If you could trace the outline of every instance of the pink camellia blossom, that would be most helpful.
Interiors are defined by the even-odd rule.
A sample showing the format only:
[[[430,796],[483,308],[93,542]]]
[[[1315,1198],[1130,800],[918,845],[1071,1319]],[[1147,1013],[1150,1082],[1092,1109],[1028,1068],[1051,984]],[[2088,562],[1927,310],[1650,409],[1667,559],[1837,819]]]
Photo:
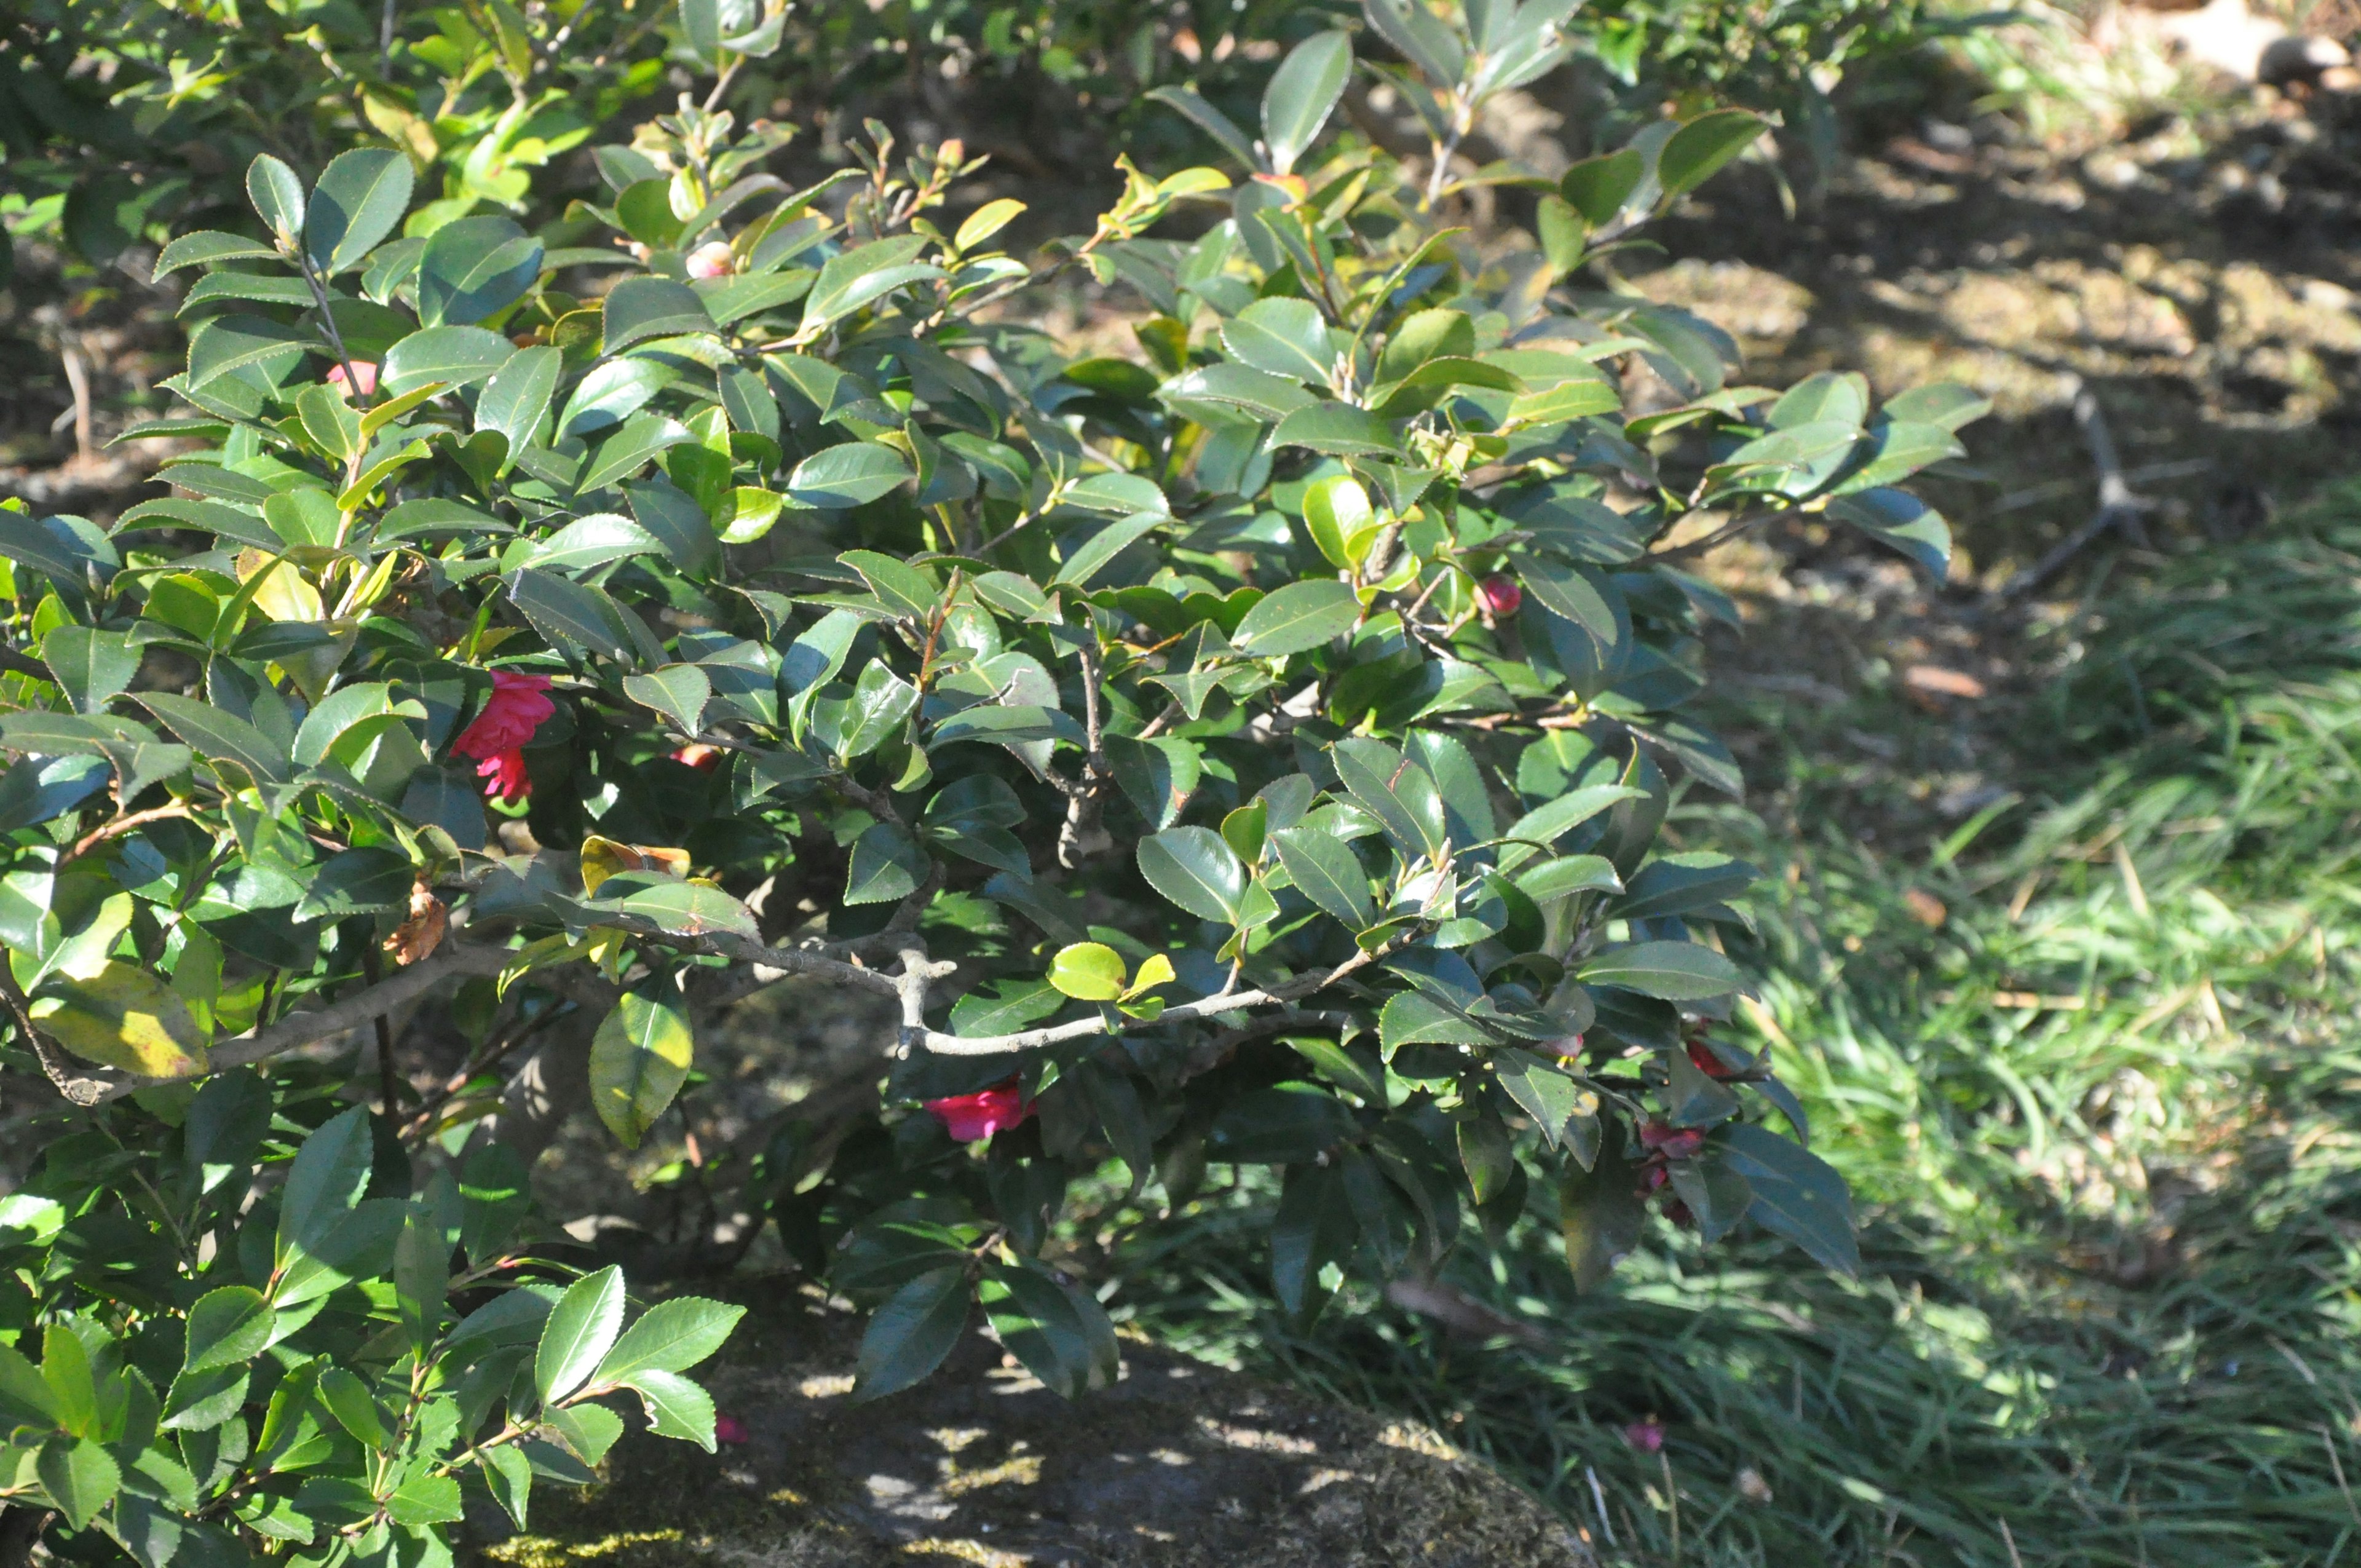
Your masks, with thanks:
[[[686,258],[686,268],[690,277],[697,279],[710,279],[728,275],[735,269],[731,247],[726,241],[712,241],[697,247]]]
[[[925,1109],[935,1116],[955,1141],[965,1144],[992,1136],[997,1131],[1016,1127],[1034,1114],[1035,1103],[1024,1096],[1015,1079],[980,1092],[925,1102]]]
[[[492,673],[494,689],[484,708],[453,743],[453,752],[478,761],[478,774],[486,780],[486,795],[513,802],[530,794],[531,783],[522,752],[540,726],[555,712],[555,704],[545,694],[552,683],[549,677],[497,671]]]
[[[1505,574],[1496,574],[1482,580],[1478,587],[1478,594],[1486,609],[1496,617],[1513,616],[1521,607],[1522,596],[1521,587],[1515,578]]]
[[[352,361],[352,379],[357,383],[358,396],[367,397],[375,395],[378,384],[379,367],[378,363],[363,360]],[[341,363],[328,369],[326,382],[337,389],[340,395],[349,398],[353,395],[353,389],[347,382],[345,366]]]
[[[1639,1452],[1652,1455],[1662,1452],[1665,1435],[1664,1427],[1655,1420],[1650,1419],[1631,1423],[1622,1430],[1622,1435],[1627,1443]]]
[[[718,1442],[725,1444],[742,1444],[751,1441],[751,1434],[743,1422],[732,1414],[721,1413],[715,1417],[714,1435]]]

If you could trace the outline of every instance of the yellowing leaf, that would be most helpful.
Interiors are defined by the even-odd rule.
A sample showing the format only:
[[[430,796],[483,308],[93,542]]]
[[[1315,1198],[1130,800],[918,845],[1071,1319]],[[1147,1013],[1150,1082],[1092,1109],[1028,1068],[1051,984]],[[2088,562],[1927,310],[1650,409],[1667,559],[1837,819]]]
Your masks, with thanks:
[[[634,992],[624,994],[594,1036],[588,1067],[593,1106],[602,1121],[628,1148],[635,1148],[674,1099],[686,1079],[693,1056],[693,1037],[686,1014],[664,1001]]]
[[[108,961],[89,979],[57,981],[28,1009],[40,1029],[71,1052],[83,1059],[151,1078],[181,1078],[203,1073],[207,1068],[205,1039],[186,1004],[163,979],[127,962]]]
[[[678,849],[623,844],[594,834],[586,838],[580,850],[580,866],[586,894],[594,896],[607,878],[619,872],[650,871],[678,877],[685,876],[691,862],[687,850]]]

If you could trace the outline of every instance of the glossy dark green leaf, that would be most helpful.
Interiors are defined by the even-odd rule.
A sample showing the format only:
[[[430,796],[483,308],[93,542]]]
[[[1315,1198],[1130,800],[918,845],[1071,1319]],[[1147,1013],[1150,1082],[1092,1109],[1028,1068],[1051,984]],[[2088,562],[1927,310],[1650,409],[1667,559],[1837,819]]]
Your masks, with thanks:
[[[1270,840],[1280,862],[1298,889],[1317,906],[1357,932],[1369,927],[1374,917],[1367,877],[1353,850],[1328,833],[1313,828],[1298,827],[1272,833]]]
[[[1950,532],[1942,515],[1905,491],[1891,488],[1872,488],[1833,498],[1827,512],[1909,558],[1938,581],[1947,576],[1951,548]]]
[[[675,732],[692,738],[701,730],[704,711],[711,696],[711,684],[704,669],[693,663],[673,663],[648,673],[625,675],[623,685],[626,696],[668,718]]]
[[[930,1270],[903,1285],[871,1318],[857,1356],[853,1398],[863,1401],[883,1397],[915,1384],[934,1371],[950,1353],[966,1323],[970,1290],[963,1268],[943,1267]]]
[[[67,624],[50,630],[41,643],[42,658],[77,713],[89,714],[103,711],[109,698],[127,689],[137,671],[145,650],[132,643],[127,633]]]
[[[591,1106],[607,1127],[626,1148],[637,1148],[685,1085],[693,1063],[694,1041],[687,1014],[670,996],[644,990],[624,993],[597,1029],[588,1055],[588,1072]]]
[[[1200,827],[1181,827],[1159,833],[1140,840],[1136,852],[1140,872],[1160,894],[1189,913],[1205,920],[1235,923],[1246,886],[1246,872],[1230,847],[1214,832]]]
[[[552,1309],[541,1332],[534,1354],[534,1387],[544,1406],[552,1404],[583,1385],[618,1340],[624,1314],[625,1294],[620,1269],[611,1266],[574,1281]]]
[[[1291,49],[1269,82],[1262,102],[1264,138],[1274,172],[1286,175],[1316,137],[1336,104],[1350,75],[1353,60],[1350,34],[1338,29],[1314,35]]]
[[[1713,1146],[1729,1168],[1744,1179],[1754,1196],[1746,1216],[1795,1244],[1823,1266],[1852,1277],[1860,1272],[1860,1256],[1850,1195],[1839,1174],[1817,1155],[1760,1125],[1741,1124],[1727,1128]]]
[[[277,1253],[282,1263],[297,1249],[316,1253],[332,1232],[349,1218],[368,1180],[373,1157],[367,1111],[357,1106],[335,1116],[304,1139],[293,1160],[280,1195]]]
[[[588,459],[574,486],[576,492],[586,495],[638,474],[656,455],[694,439],[690,432],[679,422],[660,414],[640,414],[625,421],[613,433],[606,437]]]
[[[892,823],[878,823],[866,829],[854,843],[849,863],[844,900],[848,905],[897,901],[916,891],[933,865],[924,850],[906,829]]]
[[[314,268],[325,276],[342,272],[357,265],[398,225],[412,199],[414,177],[407,156],[389,148],[357,148],[341,153],[329,163],[311,193],[309,211],[302,222],[304,249]]]
[[[1760,138],[1768,126],[1763,117],[1742,109],[1724,109],[1704,115],[1681,126],[1664,144],[1656,159],[1657,176],[1667,198],[1680,195],[1697,187]]]
[[[604,353],[613,356],[635,342],[655,337],[713,333],[717,330],[701,297],[686,284],[660,277],[635,277],[623,280],[608,294],[602,307]]]
[[[478,431],[499,431],[507,440],[511,453],[531,445],[550,407],[563,367],[563,353],[553,346],[518,348],[493,375],[478,398],[475,412],[475,426]]]
[[[1407,861],[1425,856],[1440,857],[1450,841],[1443,798],[1424,769],[1379,741],[1353,739],[1338,742],[1329,752],[1341,782],[1360,806],[1375,817],[1389,840]]]
[[[788,480],[787,492],[795,505],[823,510],[840,510],[862,505],[880,499],[912,477],[910,466],[900,452],[875,443],[853,442],[828,447],[799,463]]]
[[[1696,943],[1677,941],[1647,941],[1605,949],[1579,964],[1576,976],[1586,983],[1612,986],[1667,1001],[1695,1001],[1723,995],[1739,988],[1742,979],[1734,965],[1719,953]]]
[[[1647,173],[1647,160],[1638,149],[1628,148],[1611,153],[1593,157],[1573,164],[1559,180],[1561,196],[1595,229],[1605,226],[1621,212]],[[1416,0],[1400,0],[1404,4],[1414,4]]]
[[[1257,657],[1278,657],[1313,649],[1352,630],[1361,616],[1361,605],[1348,586],[1338,580],[1323,578],[1289,583],[1257,601],[1239,623],[1231,641],[1240,652]]]
[[[417,872],[407,856],[385,847],[364,847],[339,851],[313,868],[304,897],[294,906],[293,918],[300,922],[323,917],[338,920],[356,914],[405,910]]]
[[[401,339],[388,349],[380,368],[380,390],[395,396],[439,384],[458,388],[487,380],[504,366],[514,351],[507,338],[479,326],[456,324],[427,327]]]

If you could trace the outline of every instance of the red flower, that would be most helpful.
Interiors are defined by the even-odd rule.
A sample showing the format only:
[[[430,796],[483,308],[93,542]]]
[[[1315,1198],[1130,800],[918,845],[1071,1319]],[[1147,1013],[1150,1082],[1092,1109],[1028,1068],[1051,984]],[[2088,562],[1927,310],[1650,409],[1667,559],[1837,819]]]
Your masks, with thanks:
[[[1641,1124],[1639,1135],[1642,1147],[1669,1158],[1685,1158],[1692,1157],[1701,1148],[1706,1135],[1699,1129],[1675,1129],[1661,1121],[1651,1120]]]
[[[374,396],[378,385],[379,367],[375,362],[357,360],[352,362],[353,379],[357,382],[358,394],[363,397]],[[341,363],[328,369],[326,381],[337,389],[340,394],[349,399],[354,393],[347,382],[345,366]]]
[[[1505,574],[1496,574],[1482,580],[1478,587],[1478,596],[1486,609],[1496,617],[1514,616],[1521,605],[1521,587],[1515,578]]]
[[[671,759],[685,765],[703,771],[710,772],[717,768],[726,754],[721,748],[701,743],[689,743],[668,753]]]
[[[925,1102],[925,1109],[934,1115],[956,1142],[969,1143],[992,1136],[997,1131],[1016,1127],[1034,1114],[1035,1103],[1024,1097],[1015,1079],[1005,1083],[975,1093]]]
[[[1649,1454],[1660,1453],[1664,1442],[1664,1430],[1658,1421],[1652,1419],[1631,1423],[1623,1429],[1622,1435],[1627,1443],[1639,1452]]]
[[[545,694],[552,683],[549,677],[493,671],[494,690],[481,712],[453,743],[454,753],[478,760],[478,775],[487,781],[486,793],[511,802],[529,795],[532,784],[521,751],[555,710],[555,704]]]
[[[723,1413],[716,1415],[714,1431],[717,1442],[725,1444],[742,1444],[751,1441],[751,1434],[742,1421],[733,1415]]]

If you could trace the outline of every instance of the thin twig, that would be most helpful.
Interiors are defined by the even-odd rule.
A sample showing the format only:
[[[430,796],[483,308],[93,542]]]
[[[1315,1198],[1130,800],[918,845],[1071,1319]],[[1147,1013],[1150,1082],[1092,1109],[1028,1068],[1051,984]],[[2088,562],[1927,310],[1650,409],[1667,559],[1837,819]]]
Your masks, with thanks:
[[[2016,574],[1993,596],[2004,604],[2036,591],[2058,574],[2082,551],[2106,532],[2115,532],[2136,545],[2146,545],[2145,518],[2158,503],[2134,491],[2129,485],[2096,395],[2078,380],[2072,411],[2098,473],[2098,509],[2092,517],[2029,567]]]
[[[191,817],[191,809],[183,804],[175,804],[116,817],[79,839],[60,861],[61,864],[76,860],[102,842],[158,820]]]

